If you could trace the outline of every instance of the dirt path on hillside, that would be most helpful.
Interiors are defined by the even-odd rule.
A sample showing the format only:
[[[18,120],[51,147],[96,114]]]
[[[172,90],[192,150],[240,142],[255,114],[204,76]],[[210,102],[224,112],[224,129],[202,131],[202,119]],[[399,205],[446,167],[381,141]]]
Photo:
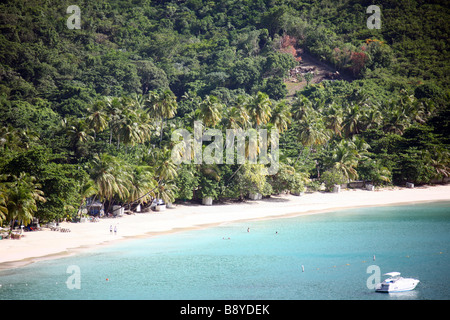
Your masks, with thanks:
[[[332,66],[328,64],[317,59],[308,53],[304,52],[300,55],[302,59],[300,64],[290,72],[290,77],[284,81],[288,90],[287,98],[289,99],[293,98],[295,92],[304,88],[307,84],[306,80],[305,80],[303,75],[307,72],[311,72],[315,73],[310,83],[316,84],[321,82],[325,80],[343,80],[351,82],[355,79],[350,75],[346,73],[339,72]],[[302,81],[299,82],[296,76],[296,73],[301,73],[302,77]]]

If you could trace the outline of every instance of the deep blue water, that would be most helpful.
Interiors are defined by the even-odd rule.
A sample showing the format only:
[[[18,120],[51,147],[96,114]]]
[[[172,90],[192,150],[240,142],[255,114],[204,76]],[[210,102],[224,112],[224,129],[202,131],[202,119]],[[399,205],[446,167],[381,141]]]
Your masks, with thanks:
[[[361,299],[365,300],[382,299],[450,299],[450,202],[431,203],[400,206],[387,206],[375,208],[362,208],[289,218],[235,223],[199,230],[181,232],[150,238],[133,240],[64,258],[37,262],[22,268],[0,271],[0,299],[247,299]],[[377,293],[367,287],[367,280],[373,273],[367,273],[367,268],[375,264],[382,273],[400,271],[404,277],[416,277],[421,281],[414,291],[394,294]],[[71,275],[67,270],[69,266],[76,266],[79,270],[80,288],[69,289],[66,282]]]

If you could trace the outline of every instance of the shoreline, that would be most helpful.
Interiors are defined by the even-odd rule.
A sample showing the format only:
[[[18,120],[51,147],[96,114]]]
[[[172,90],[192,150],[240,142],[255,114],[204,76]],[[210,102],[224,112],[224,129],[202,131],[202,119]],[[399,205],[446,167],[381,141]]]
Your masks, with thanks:
[[[0,240],[0,270],[15,269],[42,260],[56,259],[114,244],[119,242],[142,238],[147,238],[191,230],[202,229],[229,223],[248,221],[288,218],[304,215],[316,214],[363,207],[383,206],[445,201],[450,201],[450,185],[421,186],[411,189],[395,187],[372,191],[357,189],[344,190],[339,193],[324,193],[320,192],[308,193],[302,196],[286,195],[280,195],[260,200],[248,200],[238,203],[227,203],[210,206],[191,204],[179,204],[173,209],[168,209],[160,213],[152,212],[127,215],[117,218],[103,218],[98,222],[75,223],[67,222],[60,223],[60,227],[71,229],[69,233],[48,230],[24,232],[24,236],[19,240],[7,239]],[[117,235],[110,231],[110,226],[117,227]]]

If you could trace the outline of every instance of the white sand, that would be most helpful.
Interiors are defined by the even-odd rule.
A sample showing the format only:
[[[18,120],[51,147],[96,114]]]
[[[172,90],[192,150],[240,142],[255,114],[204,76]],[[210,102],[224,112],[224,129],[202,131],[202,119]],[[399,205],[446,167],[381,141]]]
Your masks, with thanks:
[[[60,223],[60,227],[70,229],[71,233],[64,233],[47,229],[33,232],[24,232],[25,236],[19,240],[5,239],[0,241],[0,268],[10,268],[25,264],[41,258],[53,258],[62,254],[73,253],[80,249],[93,248],[101,244],[110,244],[116,241],[132,237],[153,235],[161,233],[207,226],[236,221],[289,216],[327,211],[343,208],[366,206],[372,206],[429,201],[450,200],[450,185],[438,186],[417,187],[413,189],[399,188],[385,189],[378,191],[352,190],[345,190],[335,194],[318,192],[304,195],[300,197],[289,195],[274,196],[270,198],[256,201],[208,206],[196,205],[177,205],[175,209],[169,209],[160,213],[153,212],[128,215],[118,218],[104,218],[97,222],[75,223]],[[110,225],[117,227],[117,234],[110,232]]]

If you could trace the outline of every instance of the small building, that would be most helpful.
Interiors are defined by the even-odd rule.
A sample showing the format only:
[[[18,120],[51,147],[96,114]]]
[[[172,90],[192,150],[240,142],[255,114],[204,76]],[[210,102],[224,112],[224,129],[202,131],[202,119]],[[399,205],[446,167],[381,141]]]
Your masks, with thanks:
[[[103,215],[104,210],[103,205],[100,201],[96,201],[87,205],[87,212],[89,215],[96,216]]]

